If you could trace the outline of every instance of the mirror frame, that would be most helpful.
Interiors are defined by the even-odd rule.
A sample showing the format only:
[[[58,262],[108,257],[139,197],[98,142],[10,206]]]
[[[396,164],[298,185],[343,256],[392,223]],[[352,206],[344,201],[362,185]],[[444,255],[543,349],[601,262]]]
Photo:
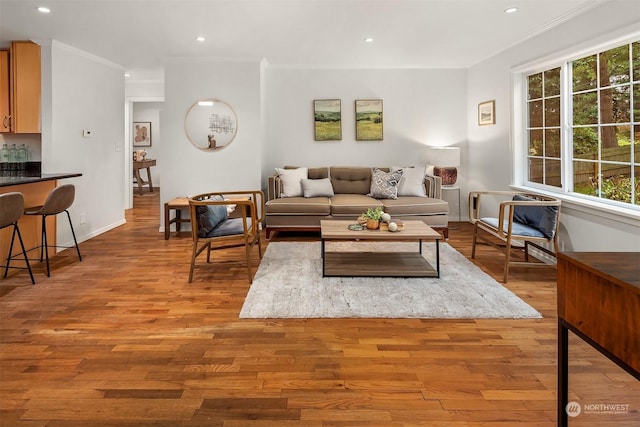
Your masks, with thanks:
[[[224,101],[215,98],[199,99],[191,106],[186,115],[184,125],[186,135],[192,145],[201,150],[206,151],[213,151],[222,149],[229,145],[235,138],[237,132],[238,124],[237,115],[231,106]],[[214,115],[217,117],[214,122]]]

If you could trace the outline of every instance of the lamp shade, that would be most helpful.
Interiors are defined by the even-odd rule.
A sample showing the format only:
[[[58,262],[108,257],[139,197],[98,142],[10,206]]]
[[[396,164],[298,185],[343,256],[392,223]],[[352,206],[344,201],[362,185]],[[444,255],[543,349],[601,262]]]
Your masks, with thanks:
[[[456,167],[460,166],[460,147],[428,147],[427,150],[429,163],[441,167]]]
[[[457,179],[457,168],[460,164],[460,149],[457,147],[427,147],[428,157],[428,162],[434,165],[434,175],[441,177],[443,185],[452,185],[456,183]]]

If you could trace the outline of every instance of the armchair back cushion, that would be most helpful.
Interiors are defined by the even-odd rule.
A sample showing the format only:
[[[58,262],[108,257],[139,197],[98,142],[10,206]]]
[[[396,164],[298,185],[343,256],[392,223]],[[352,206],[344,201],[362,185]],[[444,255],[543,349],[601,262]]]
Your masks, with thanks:
[[[556,223],[558,216],[558,206],[514,206],[514,211],[513,218],[515,222],[534,228],[540,231],[545,238],[549,239],[553,239],[556,228]],[[513,198],[514,201],[535,201],[536,199],[520,195],[515,195]]]
[[[222,204],[220,205],[198,206],[196,209],[198,221],[198,237],[206,237],[221,223],[227,220],[227,206]],[[224,200],[222,196],[216,195],[210,200],[218,201],[222,201]]]

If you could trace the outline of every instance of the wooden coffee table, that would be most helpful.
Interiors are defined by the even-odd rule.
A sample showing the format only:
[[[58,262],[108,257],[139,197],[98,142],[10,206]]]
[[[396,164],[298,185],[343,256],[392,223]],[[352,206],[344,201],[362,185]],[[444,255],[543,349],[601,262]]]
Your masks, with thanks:
[[[348,229],[349,225],[356,222],[347,220],[321,220],[321,254],[323,262],[323,277],[336,276],[399,277],[440,277],[439,252],[439,241],[443,238],[439,233],[421,221],[404,221],[404,230],[395,232],[372,230],[353,231]],[[416,252],[325,252],[325,245],[326,241],[374,241],[387,242],[412,241],[418,243]],[[435,268],[423,257],[422,252],[422,241],[436,242]]]

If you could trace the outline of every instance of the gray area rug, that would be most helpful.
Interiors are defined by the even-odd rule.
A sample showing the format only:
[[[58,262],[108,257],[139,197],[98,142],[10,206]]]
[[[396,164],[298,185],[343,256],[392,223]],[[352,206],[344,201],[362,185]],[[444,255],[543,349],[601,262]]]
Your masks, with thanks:
[[[447,243],[440,243],[440,278],[384,278],[338,277],[322,278],[321,242],[274,242],[269,244],[241,310],[240,318],[542,318],[538,312],[477,267]],[[326,251],[362,250],[367,251],[417,251],[417,243],[343,242],[328,242]],[[423,255],[435,266],[435,243],[423,243]],[[353,245],[362,245],[356,250]]]

